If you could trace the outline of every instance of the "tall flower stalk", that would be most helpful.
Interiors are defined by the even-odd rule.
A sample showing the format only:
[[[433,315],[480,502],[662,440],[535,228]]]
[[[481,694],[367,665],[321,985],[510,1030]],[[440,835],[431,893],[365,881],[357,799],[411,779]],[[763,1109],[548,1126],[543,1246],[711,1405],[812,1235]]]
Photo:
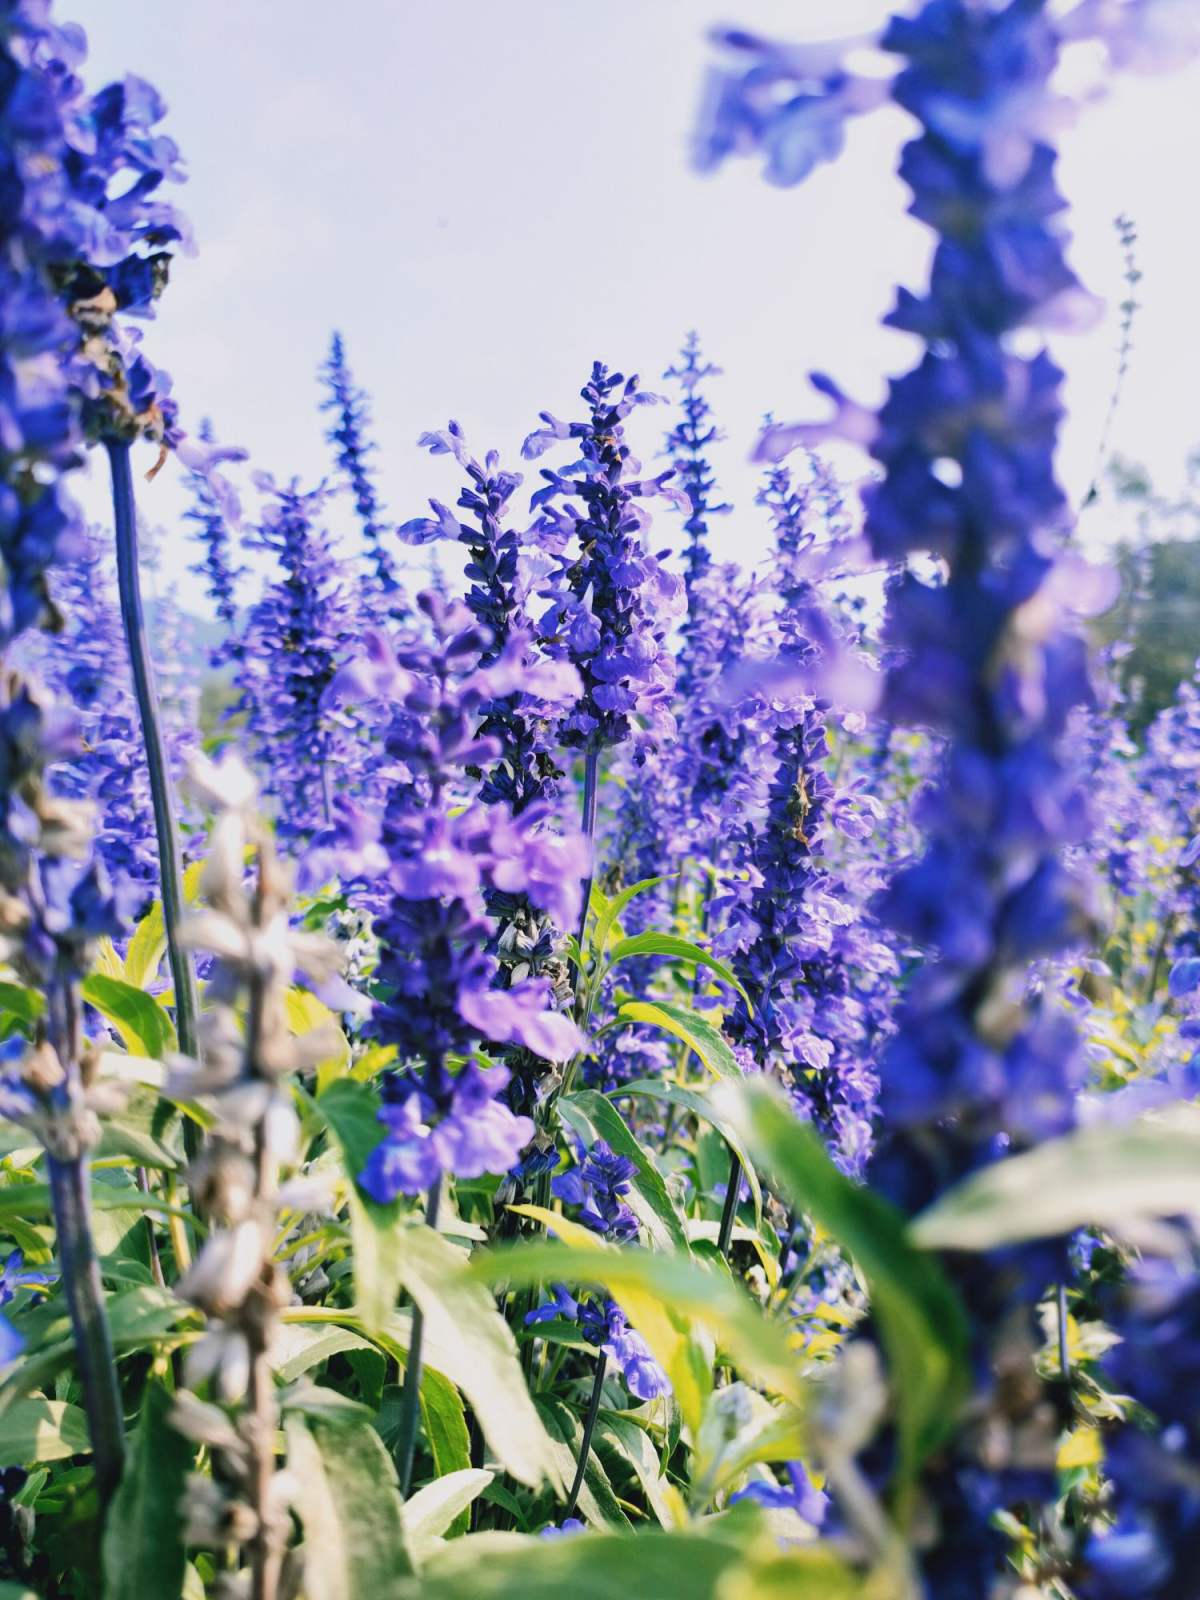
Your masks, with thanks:
[[[374,569],[376,581],[389,615],[397,619],[409,613],[408,601],[384,537],[393,531],[385,519],[370,460],[376,448],[365,432],[371,423],[367,393],[355,384],[347,359],[342,334],[333,333],[329,355],[320,372],[328,392],[320,407],[334,418],[326,440],[335,447],[337,463],[353,494],[355,509]]]
[[[218,1476],[193,1475],[184,1505],[188,1542],[220,1549],[238,1546],[248,1568],[250,1600],[275,1600],[279,1594],[289,1527],[287,1479],[277,1469],[276,1440],[280,1422],[271,1357],[283,1307],[291,1301],[291,1285],[272,1255],[281,1211],[306,1209],[306,1185],[280,1183],[280,1170],[296,1162],[299,1127],[287,1085],[287,1075],[311,1063],[322,1047],[312,1036],[298,1041],[287,1023],[286,996],[299,968],[316,983],[335,976],[341,959],[336,943],[289,927],[290,877],[274,850],[270,833],[255,816],[256,785],[236,757],[219,766],[197,756],[191,774],[198,795],[216,814],[201,886],[204,907],[191,915],[185,929],[188,943],[213,955],[199,1057],[174,1067],[169,1092],[183,1099],[202,1099],[215,1109],[216,1121],[200,1157],[190,1165],[187,1178],[196,1202],[214,1226],[178,1290],[209,1318],[206,1332],[188,1351],[184,1371],[187,1387],[177,1394],[172,1415],[176,1428],[210,1449],[222,1468]],[[224,1407],[241,1410],[236,1426]],[[252,860],[248,885],[243,863]]]
[[[1044,136],[1063,110],[1050,83],[1064,38],[1098,25],[1128,54],[1148,8],[1081,6],[1060,21],[1043,0],[930,0],[912,16],[893,19],[879,43],[900,60],[896,78],[862,83],[826,50],[793,49],[729,35],[741,64],[715,80],[701,145],[711,156],[762,147],[775,181],[796,182],[840,147],[845,118],[890,97],[920,124],[900,163],[915,215],[937,235],[928,291],[902,291],[888,322],[925,342],[918,366],[892,383],[878,417],[852,402],[826,377],[816,380],[835,408],[830,425],[770,425],[758,448],[768,462],[834,434],[868,447],[884,474],[866,490],[866,532],[877,560],[932,557],[940,572],[933,580],[910,567],[891,584],[884,644],[891,658],[884,707],[894,719],[932,728],[947,741],[941,777],[919,806],[926,854],[899,872],[883,902],[893,929],[930,953],[908,996],[881,1068],[883,1132],[870,1180],[911,1214],[971,1171],[1071,1127],[1086,1061],[1070,1020],[1026,989],[1030,964],[1086,939],[1092,920],[1086,893],[1060,856],[1087,833],[1087,810],[1062,739],[1073,709],[1091,696],[1084,643],[1072,626],[1066,602],[1089,603],[1086,568],[1062,548],[1070,516],[1054,471],[1061,374],[1035,341],[1038,329],[1077,322],[1088,303],[1065,259],[1053,149]],[[972,1317],[978,1385],[970,1415],[924,1472],[922,1572],[932,1594],[988,1594],[1004,1567],[1006,1539],[993,1518],[999,1506],[1035,1517],[1051,1497],[1059,1410],[1034,1373],[1031,1309],[1064,1272],[1065,1252],[1057,1246],[989,1257],[955,1271]]]

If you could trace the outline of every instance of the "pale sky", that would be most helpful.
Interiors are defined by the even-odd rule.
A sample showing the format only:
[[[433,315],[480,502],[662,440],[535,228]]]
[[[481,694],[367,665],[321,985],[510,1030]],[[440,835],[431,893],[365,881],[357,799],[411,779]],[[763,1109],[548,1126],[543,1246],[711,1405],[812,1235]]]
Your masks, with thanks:
[[[906,123],[894,112],[855,125],[844,158],[795,190],[772,190],[749,161],[702,179],[689,168],[688,145],[713,23],[728,22],[796,39],[875,26],[889,8],[875,0],[607,0],[600,6],[573,0],[277,0],[59,0],[58,13],[87,27],[92,85],[134,70],[161,88],[191,179],[176,195],[193,220],[200,254],[180,261],[147,342],[151,356],[171,372],[187,423],[210,413],[222,438],[248,446],[257,468],[314,481],[330,470],[315,376],[334,325],[343,331],[357,379],[372,393],[384,499],[398,521],[458,492],[454,466],[417,450],[416,434],[457,417],[478,453],[495,444],[511,462],[541,407],[570,417],[593,357],[640,374],[653,388],[689,326],[726,371],[709,395],[730,438],[716,453],[724,487],[740,509],[715,529],[719,555],[753,562],[767,543],[747,458],[764,411],[784,419],[821,414],[805,373],[825,368],[860,400],[878,401],[886,375],[908,364],[907,341],[878,327],[898,282],[921,286],[930,236],[904,215],[906,192],[892,174]],[[1171,487],[1200,435],[1200,229],[1193,177],[1200,152],[1200,67],[1165,78],[1122,81],[1063,138],[1062,186],[1073,206],[1076,270],[1111,309],[1095,332],[1056,343],[1070,378],[1062,474],[1077,495],[1089,480],[1114,374],[1121,263],[1111,219],[1123,209],[1138,222],[1143,308],[1113,444]],[[181,578],[181,599],[201,610],[172,467],[142,493],[145,514],[166,529],[165,567]],[[641,412],[636,442],[652,457],[662,413]],[[677,538],[677,518],[656,517],[656,546]]]

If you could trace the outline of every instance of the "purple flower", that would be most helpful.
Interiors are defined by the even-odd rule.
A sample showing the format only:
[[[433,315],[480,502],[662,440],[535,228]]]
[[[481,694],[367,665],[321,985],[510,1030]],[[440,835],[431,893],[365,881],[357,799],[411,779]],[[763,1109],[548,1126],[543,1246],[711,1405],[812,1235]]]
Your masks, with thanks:
[[[671,732],[669,700],[674,681],[674,662],[666,646],[667,630],[686,602],[682,586],[647,549],[644,534],[649,520],[640,502],[657,494],[677,498],[669,483],[673,470],[646,481],[636,478],[640,468],[625,440],[624,421],[637,406],[657,402],[658,397],[639,390],[636,376],[626,379],[597,362],[581,394],[589,410],[584,420],[566,425],[553,420],[525,440],[523,455],[535,460],[560,439],[573,441],[579,458],[559,470],[542,469],[543,484],[531,501],[539,516],[533,531],[555,562],[538,591],[550,604],[537,623],[549,655],[573,663],[582,678],[583,695],[560,721],[560,737],[566,745],[597,749],[623,742],[641,724],[655,737]]]
[[[365,391],[356,386],[347,363],[344,342],[340,333],[333,333],[330,352],[321,374],[329,391],[320,408],[333,413],[333,423],[326,438],[336,449],[337,463],[350,488],[369,555],[374,564],[376,581],[389,615],[399,619],[408,613],[408,603],[385,539],[393,530],[384,518],[370,459],[377,446],[365,436],[370,423],[369,401]]]

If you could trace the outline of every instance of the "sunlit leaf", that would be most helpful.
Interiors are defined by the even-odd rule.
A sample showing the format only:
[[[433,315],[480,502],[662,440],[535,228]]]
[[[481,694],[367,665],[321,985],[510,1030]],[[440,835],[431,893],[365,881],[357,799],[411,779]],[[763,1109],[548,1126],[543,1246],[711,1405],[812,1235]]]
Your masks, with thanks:
[[[0,1413],[0,1459],[7,1464],[27,1464],[58,1460],[78,1454],[89,1453],[91,1448],[85,1414],[81,1408],[63,1401],[32,1397],[15,1400]]]
[[[1193,1107],[1183,1107],[1126,1123],[1101,1123],[996,1162],[955,1186],[911,1224],[910,1237],[928,1249],[987,1250],[1034,1238],[1064,1236],[1083,1226],[1118,1229],[1136,1219],[1200,1212],[1200,1118]]]
[[[409,1498],[403,1505],[403,1518],[406,1535],[415,1556],[420,1559],[426,1546],[449,1530],[460,1516],[493,1480],[494,1474],[488,1470],[468,1468],[441,1476]]]
[[[587,1231],[535,1206],[514,1208],[556,1230],[564,1241],[521,1242],[493,1249],[471,1261],[470,1275],[489,1282],[532,1283],[554,1281],[596,1284],[609,1290],[672,1378],[677,1400],[689,1426],[699,1427],[705,1399],[712,1388],[710,1361],[703,1360],[693,1332],[706,1327],[745,1374],[799,1404],[803,1390],[789,1332],[784,1325],[768,1317],[739,1284],[728,1276],[681,1255],[635,1250],[618,1250]]]
[[[891,1365],[904,1472],[911,1476],[920,1460],[953,1430],[969,1386],[966,1319],[960,1300],[937,1263],[908,1242],[904,1217],[872,1190],[855,1185],[837,1169],[812,1127],[799,1119],[772,1085],[749,1082],[723,1088],[724,1102],[760,1164],[791,1203],[810,1214],[854,1259],[867,1281]]]
[[[175,1029],[167,1013],[154,998],[120,978],[94,973],[82,982],[83,998],[113,1024],[131,1053],[161,1060],[166,1052],[177,1047]]]
[[[297,1506],[304,1530],[304,1590],[307,1600],[379,1600],[393,1593],[402,1576],[413,1571],[405,1537],[402,1505],[393,1465],[376,1432],[369,1426],[347,1426],[318,1422],[308,1423],[292,1414],[285,1421],[289,1462],[297,1487]]]
[[[529,1396],[518,1359],[516,1340],[482,1283],[466,1275],[464,1253],[424,1225],[414,1223],[401,1228],[398,1256],[403,1285],[423,1314],[429,1362],[466,1394],[487,1442],[506,1470],[520,1481],[536,1488],[545,1480],[558,1483],[557,1463],[544,1427]]]
[[[660,1000],[651,1001],[635,1000],[623,1003],[618,1014],[624,1020],[652,1025],[663,1029],[687,1044],[716,1078],[740,1081],[743,1075],[729,1043],[721,1032],[709,1019],[687,1007]]]
[[[639,956],[664,955],[683,961],[704,966],[714,972],[721,980],[740,994],[749,1007],[749,997],[730,967],[707,950],[681,937],[650,931],[619,940],[608,953],[610,964],[614,965],[623,960]]]
[[[592,892],[592,904],[597,907],[597,915],[591,931],[591,950],[603,954],[614,926],[627,906],[638,896],[666,881],[669,874],[644,879],[627,886],[611,898],[605,896],[594,886]]]

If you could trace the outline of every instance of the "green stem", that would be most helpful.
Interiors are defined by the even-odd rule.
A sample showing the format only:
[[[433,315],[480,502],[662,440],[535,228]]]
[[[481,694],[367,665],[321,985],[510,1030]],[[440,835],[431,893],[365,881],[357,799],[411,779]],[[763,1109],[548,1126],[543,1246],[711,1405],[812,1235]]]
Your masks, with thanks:
[[[414,1300],[409,1348],[401,1400],[401,1415],[399,1437],[396,1454],[397,1473],[402,1498],[407,1498],[411,1482],[418,1420],[423,1337],[423,1315]],[[429,1227],[436,1228],[441,1194],[440,1176],[428,1192],[425,1221]]]
[[[575,1474],[563,1515],[563,1520],[573,1516],[583,1484],[593,1436],[602,1399],[602,1392],[607,1366],[607,1357],[602,1351],[598,1356],[593,1386],[583,1426],[583,1431]]]
[[[107,1318],[100,1269],[92,1235],[88,1164],[86,1156],[64,1161],[47,1154],[47,1165],[55,1223],[62,1287],[67,1300],[92,1447],[95,1475],[102,1506],[108,1503],[120,1483],[124,1457],[124,1430],[111,1335]]]
[[[731,1152],[728,1182],[718,1234],[717,1247],[721,1256],[727,1258],[729,1251],[736,1215],[742,1178],[742,1167],[739,1157]]]
[[[120,439],[105,442],[110,461],[120,608],[144,743],[157,839],[165,933],[174,991],[176,1027],[181,1051],[194,1059],[198,1053],[197,1021],[199,1009],[194,966],[179,937],[185,910],[180,842],[141,596],[136,516],[129,443]]]

